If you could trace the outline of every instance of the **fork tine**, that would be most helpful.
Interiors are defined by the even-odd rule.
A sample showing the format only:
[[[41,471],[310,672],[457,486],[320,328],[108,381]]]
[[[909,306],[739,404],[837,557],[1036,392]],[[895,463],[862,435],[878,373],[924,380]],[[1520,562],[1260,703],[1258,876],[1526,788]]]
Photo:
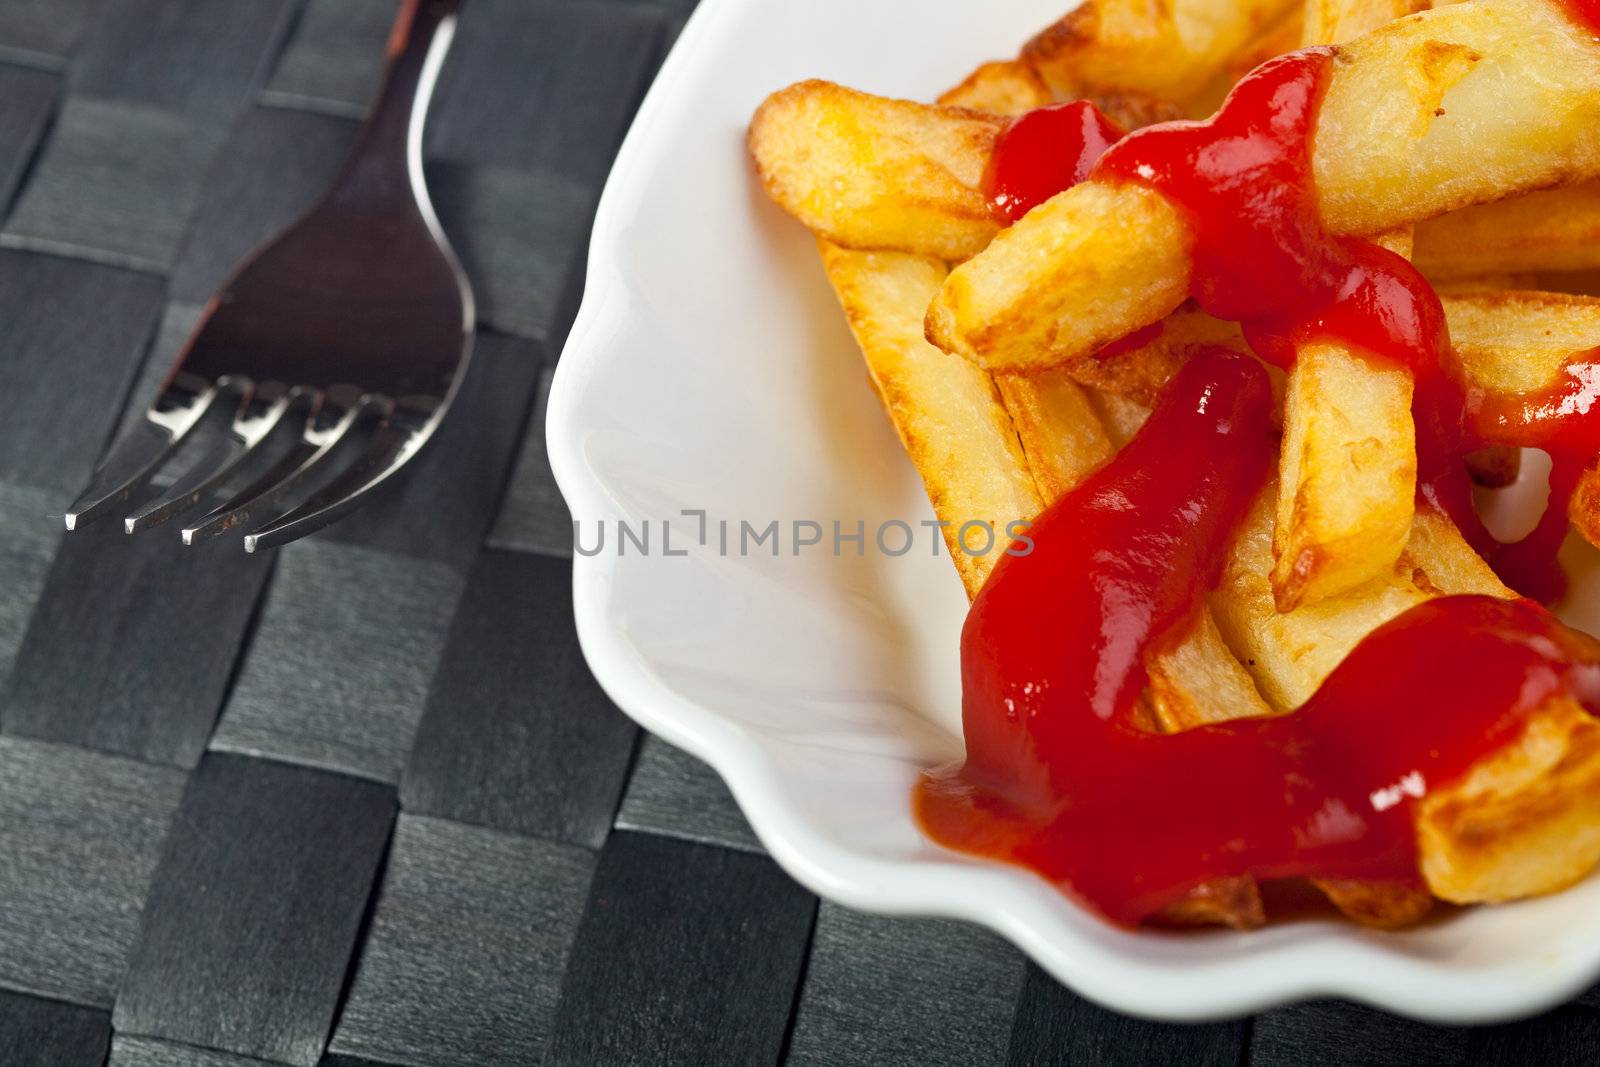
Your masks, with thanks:
[[[334,479],[300,504],[281,515],[271,523],[245,536],[244,547],[247,552],[279,546],[307,535],[329,524],[360,505],[364,497],[381,485],[410,460],[426,439],[423,428],[392,419],[383,423],[374,433],[364,454]]]
[[[124,501],[143,486],[201,419],[218,395],[218,387],[211,385],[188,394],[173,387],[137,424],[127,437],[117,443],[112,452],[96,470],[88,486],[65,512],[65,526],[69,532],[102,515]],[[161,404],[172,405],[161,411]]]
[[[270,507],[322,465],[349,434],[362,410],[361,405],[351,405],[330,428],[316,428],[316,412],[310,416],[305,430],[293,448],[247,486],[181,531],[184,545],[192,545],[240,525],[262,509]]]
[[[237,414],[232,421],[231,433],[197,461],[160,497],[125,518],[125,529],[131,534],[154,527],[191,509],[235,472],[248,460],[259,454],[258,448],[281,422],[295,398],[285,393],[272,399],[265,410],[257,413],[260,397],[242,397]]]

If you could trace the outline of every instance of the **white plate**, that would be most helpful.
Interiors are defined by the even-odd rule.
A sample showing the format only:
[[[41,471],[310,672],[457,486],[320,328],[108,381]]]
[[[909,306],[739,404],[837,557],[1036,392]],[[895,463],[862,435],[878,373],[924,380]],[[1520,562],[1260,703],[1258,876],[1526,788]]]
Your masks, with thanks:
[[[981,60],[1005,55],[1059,12],[1060,0],[977,5],[967,0],[704,0],[641,108],[607,186],[593,235],[585,300],[554,381],[547,429],[552,465],[588,548],[605,522],[606,550],[575,561],[575,601],[580,642],[602,686],[640,724],[711,763],[725,778],[761,840],[787,871],[818,893],[863,910],[962,917],[995,928],[1082,995],[1129,1013],[1178,1020],[1245,1013],[1293,999],[1336,994],[1434,1021],[1479,1022],[1529,1013],[1573,996],[1600,976],[1600,878],[1541,901],[1471,910],[1415,931],[1384,935],[1332,920],[1285,922],[1251,933],[1128,933],[1104,926],[1028,871],[965,859],[926,843],[912,822],[907,797],[919,770],[960,755],[957,638],[966,602],[947,558],[933,558],[926,530],[912,555],[792,553],[786,528],[781,555],[718,553],[717,523],[782,521],[865,522],[932,517],[917,480],[880,411],[807,235],[762,196],[747,166],[742,134],[753,108],[772,89],[814,75],[887,94],[929,99]],[[650,523],[650,553],[616,554],[616,519]],[[697,522],[682,509],[707,511],[708,546],[694,544]],[[661,520],[673,520],[670,548],[684,557],[662,554]]]

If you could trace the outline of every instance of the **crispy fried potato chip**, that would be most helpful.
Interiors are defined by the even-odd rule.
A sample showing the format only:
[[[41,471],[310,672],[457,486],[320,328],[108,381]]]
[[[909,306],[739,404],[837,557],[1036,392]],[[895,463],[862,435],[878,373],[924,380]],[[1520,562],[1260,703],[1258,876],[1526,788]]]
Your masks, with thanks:
[[[1600,298],[1527,291],[1484,291],[1443,296],[1442,300],[1455,349],[1469,378],[1479,387],[1496,392],[1523,393],[1545,388],[1557,379],[1575,356],[1590,353],[1600,346]]]

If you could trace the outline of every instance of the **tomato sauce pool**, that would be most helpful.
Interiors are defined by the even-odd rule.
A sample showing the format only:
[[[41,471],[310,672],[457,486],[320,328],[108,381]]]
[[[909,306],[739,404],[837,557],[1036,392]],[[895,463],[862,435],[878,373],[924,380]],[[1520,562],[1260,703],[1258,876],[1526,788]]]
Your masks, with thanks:
[[[956,849],[1008,859],[1038,870],[1115,922],[1136,923],[1212,879],[1239,875],[1417,881],[1413,802],[1516,736],[1534,708],[1561,695],[1600,708],[1600,644],[1563,626],[1536,604],[1473,596],[1438,598],[1372,632],[1293,716],[1235,721],[1165,736],[1143,732],[1132,720],[1147,651],[1180,639],[1218,575],[1231,536],[1273,461],[1265,372],[1245,358],[1216,351],[1189,360],[1139,435],[1103,470],[1056,504],[1032,527],[1033,554],[1002,560],[975,601],[961,638],[967,761],[918,785],[916,811],[931,837]],[[1600,395],[1600,361],[1575,367],[1544,394],[1514,397],[1468,394],[1436,293],[1408,261],[1368,241],[1333,236],[1321,222],[1311,171],[1311,139],[1334,51],[1318,47],[1274,59],[1241,81],[1214,119],[1152,126],[1111,143],[1115,127],[1084,103],[1024,115],[999,140],[988,178],[996,213],[1008,221],[1081,179],[1147,184],[1182,211],[1194,234],[1193,297],[1208,313],[1241,322],[1252,349],[1265,360],[1289,368],[1299,344],[1328,339],[1414,375],[1420,503],[1442,509],[1516,588],[1549,600],[1564,584],[1554,556],[1565,528],[1565,501],[1585,460],[1600,451],[1600,425],[1588,414]],[[1489,443],[1545,447],[1555,460],[1550,508],[1535,534],[1513,546],[1494,543],[1472,509],[1465,453]],[[1134,346],[1131,338],[1100,353],[1109,359]],[[1446,661],[1473,666],[1441,674],[1431,666]],[[1580,0],[1583,12],[1600,12],[1600,0]]]

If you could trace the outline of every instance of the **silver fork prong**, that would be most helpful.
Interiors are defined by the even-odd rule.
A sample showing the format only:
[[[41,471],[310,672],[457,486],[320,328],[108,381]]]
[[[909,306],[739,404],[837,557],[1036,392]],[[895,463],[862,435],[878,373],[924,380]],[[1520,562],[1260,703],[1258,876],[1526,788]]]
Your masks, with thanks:
[[[192,509],[257,453],[258,446],[269,437],[289,409],[294,398],[275,389],[276,399],[258,394],[244,397],[232,422],[231,431],[218,445],[194,463],[162,496],[139,509],[125,519],[125,529],[131,534],[151,528]]]
[[[426,439],[425,427],[392,419],[382,424],[374,433],[364,454],[334,479],[300,504],[281,515],[271,523],[245,536],[244,547],[247,552],[276,547],[310,534],[336,520],[360,505],[365,497],[380,486],[409,461]]]
[[[174,384],[115,447],[94,474],[89,485],[65,512],[65,527],[71,531],[106,513],[127,499],[144,485],[199,422],[218,395],[218,386],[212,385],[191,391]]]
[[[319,426],[317,413],[313,412],[301,437],[289,451],[249,485],[180,532],[184,545],[192,545],[237,527],[264,509],[268,509],[322,465],[354,427],[362,409],[359,405],[350,405],[331,425]]]

